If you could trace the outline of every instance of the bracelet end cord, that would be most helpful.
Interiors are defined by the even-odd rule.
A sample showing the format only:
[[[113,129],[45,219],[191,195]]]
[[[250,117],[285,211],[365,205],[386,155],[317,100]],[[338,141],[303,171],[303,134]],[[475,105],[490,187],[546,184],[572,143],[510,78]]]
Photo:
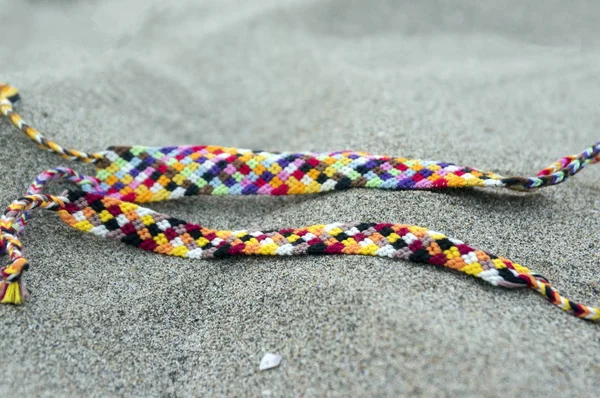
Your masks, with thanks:
[[[375,255],[445,266],[483,279],[494,285],[508,287],[528,287],[540,293],[554,304],[578,317],[590,320],[600,320],[600,309],[575,303],[559,295],[544,278],[505,259],[491,261],[485,252],[475,251],[464,245],[441,249],[436,239],[450,242],[444,237],[432,238],[423,228],[389,224],[381,226],[389,235],[384,237],[374,226],[361,230],[366,224],[357,224],[344,231],[334,228],[335,233],[317,226],[271,233],[256,232],[242,238],[229,231],[214,231],[197,226],[190,230],[164,227],[167,221],[176,219],[161,215],[151,234],[146,227],[147,216],[156,213],[132,203],[159,201],[201,194],[224,195],[285,195],[314,193],[358,187],[403,190],[479,187],[499,187],[527,191],[561,183],[588,165],[600,161],[600,141],[577,155],[564,157],[538,173],[536,177],[506,177],[448,163],[382,156],[350,151],[326,153],[270,153],[212,146],[146,147],[112,147],[101,153],[91,154],[64,148],[49,140],[27,124],[13,111],[13,105],[19,98],[17,89],[0,83],[0,111],[16,127],[38,145],[67,159],[96,164],[97,177],[84,176],[68,168],[51,169],[39,175],[24,196],[11,204],[0,220],[0,254],[3,245],[11,260],[10,264],[1,270],[0,303],[22,304],[29,296],[21,275],[30,267],[22,254],[22,245],[18,237],[29,217],[29,210],[39,207],[57,211],[65,222],[76,229],[119,240],[157,253],[193,258],[217,258],[235,255],[350,254]],[[60,196],[45,195],[41,193],[48,181],[64,177],[80,186],[80,192],[68,191]],[[111,205],[98,213],[100,202]],[[74,202],[67,197],[72,194],[78,198]],[[420,244],[415,243],[416,237],[423,238]]]
[[[13,104],[17,103],[20,99],[20,95],[17,89],[16,88],[6,84],[4,84],[0,82],[0,100],[6,100]]]
[[[97,161],[103,156],[100,154],[91,154],[72,149],[64,148],[56,143],[44,137],[41,133],[24,122],[20,115],[15,112],[13,107],[20,99],[20,95],[17,89],[14,87],[0,82],[0,113],[5,117],[18,129],[41,148],[57,154],[65,159],[72,160],[78,160],[87,163],[92,163]]]

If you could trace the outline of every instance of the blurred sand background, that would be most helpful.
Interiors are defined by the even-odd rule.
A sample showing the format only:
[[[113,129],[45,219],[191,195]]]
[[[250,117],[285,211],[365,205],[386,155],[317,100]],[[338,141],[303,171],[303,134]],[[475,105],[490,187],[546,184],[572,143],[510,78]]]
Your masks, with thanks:
[[[65,146],[96,152],[114,144],[209,144],[281,151],[358,149],[375,153],[443,160],[508,174],[531,174],[564,155],[575,153],[598,140],[600,89],[600,6],[594,1],[388,1],[380,0],[266,1],[230,0],[194,1],[1,1],[0,79],[21,89],[22,101],[17,108],[27,121]],[[0,396],[291,396],[421,395],[426,396],[590,396],[600,391],[600,328],[563,313],[532,292],[503,290],[433,267],[366,257],[256,258],[209,262],[183,260],[153,255],[71,230],[49,212],[38,212],[23,237],[32,266],[27,278],[33,297],[25,307],[1,306]],[[591,167],[566,184],[528,195],[494,191],[430,192],[390,192],[358,190],[315,196],[280,198],[200,198],[153,205],[154,209],[216,228],[269,229],[354,220],[412,223],[447,233],[485,250],[508,257],[547,276],[561,292],[584,303],[600,305],[599,267],[600,171]],[[92,174],[93,167],[71,163],[39,150],[2,120],[0,124],[0,203],[5,205],[22,194],[39,171],[62,164]],[[280,368],[259,373],[259,361],[267,351],[283,355]]]

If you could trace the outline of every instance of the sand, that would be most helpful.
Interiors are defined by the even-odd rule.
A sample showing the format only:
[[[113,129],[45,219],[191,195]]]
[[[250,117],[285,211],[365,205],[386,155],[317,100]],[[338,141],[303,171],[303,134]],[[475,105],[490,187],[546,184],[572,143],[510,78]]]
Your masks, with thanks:
[[[94,152],[115,144],[210,144],[279,151],[352,149],[454,162],[506,174],[531,174],[564,155],[576,153],[598,140],[600,89],[600,7],[588,1],[507,2],[451,1],[185,1],[21,2],[0,1],[2,80],[21,88],[20,112],[27,121],[64,145]],[[570,317],[533,292],[498,289],[457,273],[405,262],[366,257],[258,258],[208,262],[175,259],[146,253],[69,229],[52,212],[38,212],[23,238],[32,267],[26,277],[33,297],[24,307],[1,306],[0,395],[27,396],[291,396],[421,395],[426,396],[590,396],[600,389],[600,343],[598,326]],[[357,190],[314,196],[279,198],[200,198],[153,205],[154,209],[213,227],[270,229],[342,221],[381,221],[418,224],[460,238],[479,248],[508,257],[547,276],[561,292],[584,303],[600,305],[599,272],[600,172],[592,167],[565,184],[528,195],[500,191],[408,192]],[[66,161],[41,151],[2,120],[0,124],[0,204],[19,197],[40,170],[64,164],[90,174],[94,168]],[[267,351],[283,356],[280,367],[260,373],[258,364]]]

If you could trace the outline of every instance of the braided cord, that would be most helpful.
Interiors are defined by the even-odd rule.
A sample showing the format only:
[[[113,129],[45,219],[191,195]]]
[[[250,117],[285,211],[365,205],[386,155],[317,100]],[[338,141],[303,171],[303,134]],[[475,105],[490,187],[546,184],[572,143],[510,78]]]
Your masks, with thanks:
[[[502,180],[508,187],[517,190],[528,190],[558,184],[564,182],[567,178],[576,174],[583,169],[586,165],[600,162],[600,141],[595,144],[587,148],[578,155],[567,156],[558,160],[548,167],[540,171],[536,177],[523,178],[519,177],[509,177]]]
[[[29,264],[23,256],[22,251],[23,246],[18,236],[21,221],[27,211],[40,207],[55,210],[64,205],[65,198],[39,194],[24,196],[13,202],[7,209],[4,214],[0,219],[0,230],[2,243],[4,242],[6,250],[9,255],[11,263],[0,270],[1,281],[0,282],[0,303],[21,304],[27,299],[29,295],[21,274],[29,268]]]
[[[333,255],[337,254],[378,256],[434,265],[452,269],[481,279],[495,286],[514,288],[528,287],[536,291],[560,308],[580,318],[592,321],[600,321],[600,309],[580,304],[560,295],[545,278],[510,260],[471,247],[463,242],[421,227],[408,225],[379,223],[340,223],[285,229],[278,231],[225,231],[215,230],[174,218],[134,204],[97,194],[78,191],[68,191],[64,197],[44,195],[30,195],[13,202],[0,221],[0,228],[7,242],[7,248],[13,263],[2,270],[2,281],[0,285],[0,301],[4,303],[21,303],[26,295],[20,276],[29,266],[21,253],[22,245],[14,233],[13,222],[26,210],[38,207],[54,210],[65,223],[78,230],[113,239],[151,252],[174,256],[197,259],[207,259],[249,255],[283,256],[300,255]]]
[[[99,181],[94,177],[83,175],[69,168],[61,167],[47,170],[36,177],[35,181],[31,184],[26,193],[26,196],[31,195],[40,194],[49,182],[58,179],[65,179],[76,184],[82,189],[87,191],[96,190],[96,191],[100,190]],[[30,211],[24,210],[20,214],[13,222],[16,235],[20,234],[31,216]],[[6,244],[2,236],[0,236],[0,254],[6,253]]]
[[[20,115],[15,112],[13,106],[20,98],[17,89],[8,85],[0,83],[0,113],[6,117],[14,126],[33,141],[41,148],[51,152],[55,152],[62,157],[69,160],[77,160],[86,163],[93,163],[101,159],[102,155],[98,153],[91,154],[72,149],[64,148],[55,142],[49,140],[38,131],[22,120]]]

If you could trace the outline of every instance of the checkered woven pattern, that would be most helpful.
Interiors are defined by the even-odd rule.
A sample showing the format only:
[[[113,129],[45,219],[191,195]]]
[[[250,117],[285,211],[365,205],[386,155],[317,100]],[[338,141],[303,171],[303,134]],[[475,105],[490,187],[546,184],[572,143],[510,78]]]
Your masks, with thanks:
[[[501,177],[495,174],[441,162],[371,155],[367,153],[349,151],[325,153],[272,153],[214,146],[184,146],[156,148],[136,146],[111,148],[103,153],[104,157],[97,163],[97,177],[101,182],[101,190],[110,196],[133,202],[160,201],[201,194],[218,195],[281,195],[306,194],[360,187],[398,190],[480,186],[502,186]]]
[[[2,270],[3,282],[0,282],[0,301],[7,303],[21,303],[28,294],[19,275],[30,266],[21,253],[21,244],[14,236],[15,232],[14,223],[23,211],[38,207],[56,211],[62,220],[73,228],[99,236],[113,239],[151,252],[194,259],[207,259],[246,255],[286,256],[297,255],[369,255],[429,264],[452,269],[481,279],[493,285],[513,288],[528,287],[541,294],[558,307],[580,318],[595,321],[600,320],[600,309],[577,303],[560,295],[545,278],[508,259],[496,256],[471,247],[463,242],[417,226],[381,223],[339,223],[287,229],[276,231],[222,231],[208,228],[159,213],[141,206],[102,195],[70,190],[63,198],[46,195],[31,195],[14,202],[0,222],[0,227],[7,238],[7,247],[12,259],[11,265]]]
[[[353,188],[368,188],[402,190],[477,187],[505,187],[515,189],[531,189],[559,183],[580,170],[587,164],[596,163],[600,157],[600,142],[578,155],[564,157],[539,173],[538,177],[514,177],[508,178],[492,173],[444,162],[373,155],[363,152],[344,151],[325,153],[273,153],[215,146],[135,147],[110,147],[96,164],[101,191],[112,197],[139,203],[160,201],[201,194],[210,195],[283,195],[308,194]]]
[[[538,177],[524,178],[518,177],[506,178],[493,173],[443,162],[373,155],[362,152],[345,151],[326,153],[273,153],[215,146],[182,146],[157,148],[137,146],[109,148],[97,163],[97,177],[101,182],[101,190],[110,196],[138,203],[160,201],[201,194],[216,195],[281,195],[308,194],[359,187],[396,190],[407,190],[472,187],[507,187],[515,189],[529,189],[560,182],[582,169],[586,164],[597,162],[599,158],[600,146],[599,142],[596,146],[588,148],[581,154],[563,158],[540,172]]]

